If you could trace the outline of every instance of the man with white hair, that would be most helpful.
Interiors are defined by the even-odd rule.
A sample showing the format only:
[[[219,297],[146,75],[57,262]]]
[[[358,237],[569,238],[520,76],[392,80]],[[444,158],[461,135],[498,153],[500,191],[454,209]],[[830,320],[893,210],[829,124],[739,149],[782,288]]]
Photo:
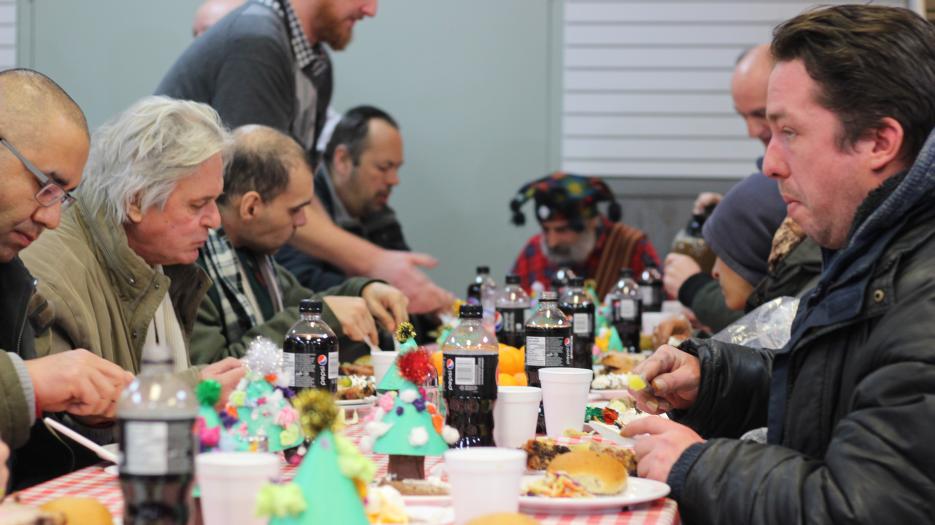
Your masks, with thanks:
[[[226,394],[245,373],[237,359],[229,358],[200,370],[189,368],[188,343],[197,309],[211,281],[195,263],[210,229],[221,225],[215,200],[222,191],[224,154],[230,138],[214,110],[203,104],[160,97],[147,97],[95,131],[83,182],[77,193],[77,202],[63,214],[60,228],[45,235],[22,253],[23,260],[39,281],[39,291],[48,301],[51,321],[37,330],[36,349],[40,356],[82,347],[138,374],[144,345],[155,343],[167,345],[174,349],[176,368],[192,386],[200,379],[212,378],[220,381]]]

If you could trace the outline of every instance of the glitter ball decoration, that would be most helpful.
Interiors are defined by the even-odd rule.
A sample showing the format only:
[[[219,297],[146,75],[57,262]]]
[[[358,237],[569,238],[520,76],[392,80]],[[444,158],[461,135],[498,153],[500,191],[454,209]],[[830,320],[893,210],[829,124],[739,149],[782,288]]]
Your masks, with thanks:
[[[299,414],[299,420],[303,431],[308,439],[313,440],[323,430],[331,428],[338,415],[338,408],[331,393],[323,390],[309,389],[295,396],[292,403]]]
[[[431,353],[423,347],[406,352],[397,358],[397,365],[400,375],[407,380],[415,385],[422,385],[429,376],[437,373],[431,358]]]
[[[414,338],[416,334],[414,326],[408,322],[401,322],[398,326],[395,332],[395,336],[396,340],[400,343],[404,343],[408,340]]]
[[[270,340],[264,337],[258,337],[249,343],[243,362],[249,370],[264,376],[281,374],[283,358],[281,348]]]

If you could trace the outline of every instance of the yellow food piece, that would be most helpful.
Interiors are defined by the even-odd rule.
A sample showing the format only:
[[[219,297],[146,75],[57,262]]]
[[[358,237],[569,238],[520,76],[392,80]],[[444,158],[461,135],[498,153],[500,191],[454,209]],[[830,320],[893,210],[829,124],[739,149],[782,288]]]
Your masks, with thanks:
[[[634,391],[640,391],[644,389],[648,386],[646,382],[640,375],[636,374],[629,374],[628,384],[629,388]]]
[[[103,504],[96,500],[91,498],[71,497],[63,497],[48,502],[40,506],[41,510],[48,512],[56,512],[65,516],[67,524],[96,525],[113,525],[113,518],[109,511]]]

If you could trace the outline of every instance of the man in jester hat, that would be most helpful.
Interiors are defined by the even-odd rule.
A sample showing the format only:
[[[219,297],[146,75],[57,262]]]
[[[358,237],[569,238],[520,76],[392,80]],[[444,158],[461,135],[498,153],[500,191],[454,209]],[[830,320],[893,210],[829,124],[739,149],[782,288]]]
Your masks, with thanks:
[[[366,496],[367,486],[372,481],[376,468],[372,462],[361,454],[347,438],[331,430],[338,414],[338,409],[331,394],[322,390],[308,390],[293,398],[303,431],[312,439],[312,443],[292,481],[284,484],[270,484],[263,487],[257,496],[257,515],[270,517],[269,525],[367,525],[369,521],[366,516],[363,501]]]

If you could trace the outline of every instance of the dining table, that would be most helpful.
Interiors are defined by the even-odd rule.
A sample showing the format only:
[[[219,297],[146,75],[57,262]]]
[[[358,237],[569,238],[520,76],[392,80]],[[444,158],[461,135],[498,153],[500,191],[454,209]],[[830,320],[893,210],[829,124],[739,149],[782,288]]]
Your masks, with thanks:
[[[105,505],[119,524],[124,511],[122,492],[115,468],[107,468],[110,464],[102,463],[78,470],[18,492],[16,496],[23,504],[38,505],[65,496],[93,498]],[[543,525],[677,525],[680,521],[676,502],[668,498],[660,498],[653,501],[617,508],[606,509],[598,513],[555,513],[523,512],[532,516]],[[364,420],[366,413],[352,415],[342,433],[357,444],[364,433]],[[388,455],[369,453],[368,457],[375,463],[377,480],[387,474]],[[584,434],[579,436],[558,438],[564,444],[575,444],[587,440],[601,440],[600,436]],[[425,466],[426,472],[432,473],[442,461],[442,456],[426,458]],[[281,469],[282,480],[291,480],[296,467],[284,463]]]

